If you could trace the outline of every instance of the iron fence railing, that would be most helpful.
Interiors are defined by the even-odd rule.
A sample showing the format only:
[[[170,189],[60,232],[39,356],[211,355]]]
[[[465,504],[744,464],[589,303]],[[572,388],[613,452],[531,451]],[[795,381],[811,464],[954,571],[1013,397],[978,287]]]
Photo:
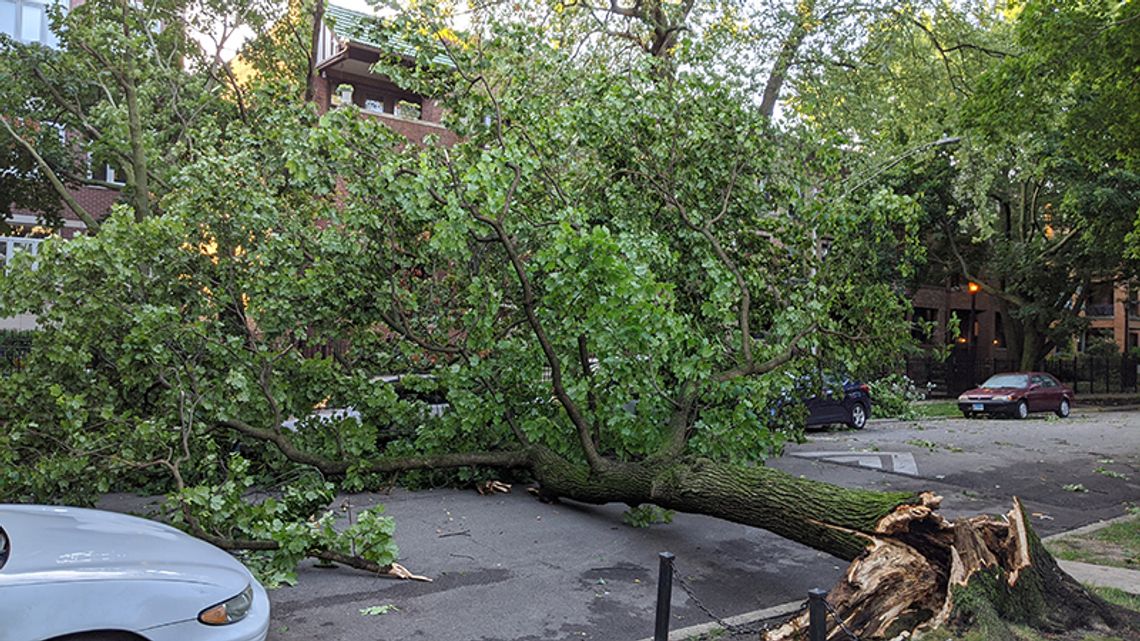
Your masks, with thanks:
[[[16,369],[22,366],[23,361],[31,351],[32,347],[31,340],[22,338],[16,339],[6,337],[4,340],[0,340],[0,370],[5,370]]]
[[[1115,305],[1112,303],[1104,303],[1102,304],[1086,304],[1084,308],[1086,317],[1114,317]]]
[[[1034,370],[1046,372],[1073,388],[1077,394],[1140,393],[1140,359],[1124,354],[1095,355],[1078,354],[1052,356],[1044,359]],[[928,387],[933,397],[955,397],[964,391],[976,386],[994,374],[1020,370],[1020,364],[1010,359],[992,358],[970,358],[968,354],[956,354],[943,361],[932,358],[911,358],[906,361],[906,374],[919,388]]]

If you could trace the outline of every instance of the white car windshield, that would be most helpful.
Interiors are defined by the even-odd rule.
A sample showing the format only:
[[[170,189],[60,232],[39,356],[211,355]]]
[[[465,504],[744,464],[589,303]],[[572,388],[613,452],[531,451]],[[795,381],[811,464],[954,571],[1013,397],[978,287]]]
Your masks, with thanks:
[[[995,388],[1023,388],[1028,386],[1028,375],[1006,374],[1000,374],[991,377],[983,383],[982,387]]]

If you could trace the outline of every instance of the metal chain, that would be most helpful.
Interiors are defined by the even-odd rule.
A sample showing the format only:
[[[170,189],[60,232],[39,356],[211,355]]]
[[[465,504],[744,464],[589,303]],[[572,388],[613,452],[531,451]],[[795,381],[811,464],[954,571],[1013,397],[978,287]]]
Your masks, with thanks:
[[[826,608],[830,613],[842,631],[853,641],[860,641],[859,637],[850,630],[846,625],[842,617],[832,604],[825,599],[821,599]]]
[[[697,608],[704,614],[727,631],[731,637],[758,633],[768,628],[766,625],[759,625],[763,621],[759,621],[746,625],[738,625],[730,623],[717,615],[706,606],[694,592],[692,588],[688,585],[673,565],[672,571],[676,584],[685,592]]]
[[[697,608],[710,619],[728,631],[730,637],[758,633],[768,629],[767,625],[760,625],[764,621],[757,621],[747,625],[738,625],[730,623],[717,615],[708,608],[695,593],[678,571],[675,565],[670,567],[675,582],[690,599]],[[825,599],[821,599],[825,607],[844,634],[852,641],[861,641],[859,637],[848,628],[840,614],[832,604]],[[808,600],[801,605],[801,609],[807,609]]]

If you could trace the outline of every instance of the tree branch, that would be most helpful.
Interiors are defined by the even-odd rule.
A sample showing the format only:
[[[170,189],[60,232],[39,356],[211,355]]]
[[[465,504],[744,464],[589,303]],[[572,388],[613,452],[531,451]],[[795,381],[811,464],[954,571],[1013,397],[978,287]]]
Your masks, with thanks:
[[[246,436],[271,443],[288,459],[313,467],[328,475],[344,475],[351,468],[361,473],[388,473],[424,469],[447,469],[460,467],[483,466],[502,468],[526,468],[531,464],[530,450],[519,450],[495,452],[469,452],[405,457],[377,460],[354,466],[347,461],[327,459],[299,449],[282,433],[254,427],[237,419],[222,419],[217,424]]]
[[[801,354],[803,350],[799,345],[800,341],[810,333],[815,330],[817,325],[813,324],[793,337],[785,351],[765,361],[758,363],[749,363],[743,366],[730,369],[714,375],[713,379],[719,382],[723,382],[740,377],[768,373],[786,364]]]
[[[21,145],[33,158],[48,179],[52,186],[63,201],[87,227],[93,233],[97,233],[100,228],[99,222],[80,204],[63,183],[53,169],[31,144],[17,133],[5,117],[0,116],[0,122],[17,143]]]

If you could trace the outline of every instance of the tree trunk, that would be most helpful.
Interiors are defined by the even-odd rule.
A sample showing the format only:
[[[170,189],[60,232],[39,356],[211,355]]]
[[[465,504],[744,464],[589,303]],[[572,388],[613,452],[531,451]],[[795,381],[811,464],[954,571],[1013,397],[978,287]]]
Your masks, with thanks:
[[[516,451],[458,454],[375,461],[367,469],[378,471],[447,468],[476,465],[529,469],[541,485],[540,494],[550,499],[562,497],[590,504],[624,503],[631,506],[648,503],[672,510],[702,514],[764,529],[796,542],[852,562],[845,575],[828,597],[847,627],[864,640],[909,638],[901,636],[948,628],[955,634],[967,629],[980,630],[978,639],[1014,641],[1006,625],[1019,622],[1047,632],[1114,632],[1127,639],[1140,638],[1140,614],[1104,602],[1059,569],[1032,530],[1018,500],[1006,518],[981,516],[950,523],[936,512],[942,498],[934,495],[850,489],[796,477],[768,467],[732,465],[685,457],[665,457],[638,462],[615,462],[604,458],[594,467],[572,462],[539,445]],[[288,458],[299,461],[298,451],[278,436],[233,421],[238,432],[275,443]],[[770,634],[769,641],[805,638],[806,614]],[[304,462],[332,474],[337,464],[312,458]],[[842,630],[831,630],[828,640],[845,638]]]
[[[1022,322],[1011,313],[1011,307],[1007,301],[998,297],[998,308],[1002,316],[1005,332],[1005,339],[1008,357],[1014,362],[1020,363],[1022,358],[1024,335],[1024,328]]]
[[[1019,363],[1019,370],[1028,371],[1036,370],[1044,356],[1045,337],[1034,322],[1025,322],[1022,327],[1022,345]]]
[[[771,468],[726,465],[704,460],[688,461],[610,464],[600,473],[593,474],[584,466],[574,465],[552,454],[541,451],[534,456],[534,472],[546,494],[593,504],[620,502],[633,506],[644,503],[651,503],[667,509],[711,516],[768,530],[783,537],[849,561],[860,555],[871,540],[866,533],[873,533],[878,523],[899,507],[922,503],[922,497],[909,493],[893,493],[849,489],[795,477]]]
[[[852,562],[844,577],[828,596],[849,629],[862,639],[897,639],[902,632],[911,634],[939,629],[979,629],[986,639],[1010,639],[1007,623],[1020,623],[1049,633],[1082,630],[1140,635],[1140,614],[1105,603],[1059,569],[1029,526],[1019,502],[1005,519],[982,516],[950,523],[936,512],[941,496],[848,489],[795,477],[771,468],[734,466],[699,460],[610,464],[595,473],[542,450],[533,454],[533,469],[546,494],[594,504],[621,502],[631,505],[650,503],[672,510],[708,515],[764,529]],[[806,613],[769,635],[771,641],[806,638]],[[828,639],[846,638],[837,627],[831,627]]]

